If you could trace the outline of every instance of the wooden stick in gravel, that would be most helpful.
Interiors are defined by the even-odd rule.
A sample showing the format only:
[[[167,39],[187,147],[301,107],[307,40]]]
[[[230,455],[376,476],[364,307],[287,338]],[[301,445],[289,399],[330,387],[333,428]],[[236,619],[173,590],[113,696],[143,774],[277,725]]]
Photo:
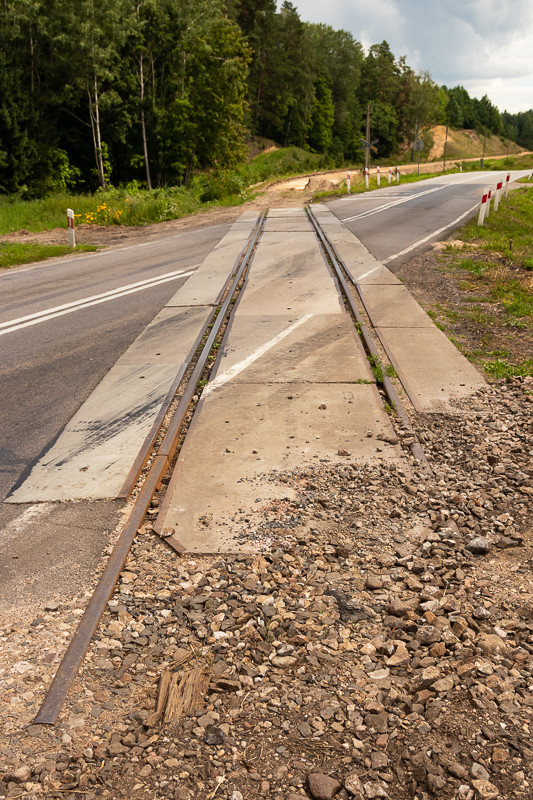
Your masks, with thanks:
[[[210,682],[211,672],[203,666],[191,670],[182,675],[168,670],[163,671],[160,678],[156,708],[154,712],[147,718],[147,724],[151,727],[155,727],[163,717],[165,723],[179,720],[184,715],[196,710],[205,697]]]

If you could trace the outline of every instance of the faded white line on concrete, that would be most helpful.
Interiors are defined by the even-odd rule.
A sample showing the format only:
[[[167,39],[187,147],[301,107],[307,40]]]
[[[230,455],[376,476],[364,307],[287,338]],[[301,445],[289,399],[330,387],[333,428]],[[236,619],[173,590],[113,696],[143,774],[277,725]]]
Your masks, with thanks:
[[[168,282],[193,275],[195,270],[170,272],[154,278],[117,288],[108,292],[86,298],[29,315],[16,319],[0,323],[0,336],[43,322],[93,306],[161,285]]]
[[[470,182],[479,178],[479,175],[462,180],[454,181],[441,186],[436,187],[414,194],[402,198],[393,202],[387,203],[376,208],[361,213],[357,215],[342,219],[341,222],[349,222],[364,218],[389,209],[401,204],[420,198],[426,195],[452,187],[457,184]]]
[[[476,204],[453,221],[441,228],[435,231],[401,251],[384,259],[382,263],[386,264],[395,259],[410,252],[451,227],[455,226],[467,216],[479,208],[479,203]]]
[[[357,281],[359,281],[367,277],[372,274],[376,271],[380,269],[381,265],[382,264],[379,265],[360,276],[357,276]]]
[[[9,522],[0,532],[0,547],[9,541],[20,537],[26,527],[40,518],[48,515],[53,507],[53,503],[40,503],[31,506],[18,516]]]
[[[261,346],[253,353],[233,366],[225,372],[218,376],[204,388],[203,396],[205,396],[234,378],[286,337],[303,324],[313,317],[312,312],[299,318],[291,325],[272,339]]]

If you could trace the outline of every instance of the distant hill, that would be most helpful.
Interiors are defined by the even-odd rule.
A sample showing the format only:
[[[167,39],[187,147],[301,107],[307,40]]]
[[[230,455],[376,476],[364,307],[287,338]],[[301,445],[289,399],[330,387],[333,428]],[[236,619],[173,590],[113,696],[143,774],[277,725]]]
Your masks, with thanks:
[[[452,159],[481,157],[483,153],[483,138],[478,135],[475,130],[469,129],[453,130],[449,127],[446,148],[446,158]],[[513,142],[508,143],[499,136],[490,135],[485,138],[485,157],[501,156],[507,153],[514,154],[522,152],[523,148]],[[434,161],[442,159],[444,154],[444,146],[446,138],[446,128],[443,124],[430,128],[427,133],[434,140],[428,155],[424,153],[424,160]]]

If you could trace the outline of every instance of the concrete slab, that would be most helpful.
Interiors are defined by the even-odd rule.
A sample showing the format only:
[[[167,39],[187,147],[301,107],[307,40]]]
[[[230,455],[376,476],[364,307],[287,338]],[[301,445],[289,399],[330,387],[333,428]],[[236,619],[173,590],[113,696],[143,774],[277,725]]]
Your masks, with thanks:
[[[375,327],[384,328],[435,328],[434,323],[409,292],[400,282],[398,285],[361,285],[361,295],[366,309]]]
[[[153,422],[176,373],[176,366],[127,366],[114,368],[99,386],[68,424],[54,445],[34,467],[28,479],[8,498],[7,502],[26,503],[116,497]]]
[[[262,509],[277,498],[290,497],[292,493],[285,483],[276,482],[276,472],[319,465],[323,459],[329,463],[345,463],[347,456],[338,455],[339,448],[349,454],[350,461],[359,460],[374,462],[398,460],[396,447],[378,440],[376,435],[393,433],[390,422],[382,408],[375,385],[268,384],[246,391],[242,385],[232,383],[221,387],[202,399],[182,450],[157,523],[158,530],[175,528],[177,537],[187,550],[204,553],[221,552],[256,551],[269,533],[261,530]]]
[[[303,217],[307,218],[306,212],[303,206],[287,208],[275,208],[269,209],[268,214],[268,218],[288,218]]]
[[[246,224],[233,227],[220,241],[185,284],[176,292],[166,306],[183,306],[216,305],[226,282],[247,241],[257,218],[257,214],[254,220],[248,220]]]
[[[176,373],[192,348],[211,311],[211,308],[201,307],[181,308],[165,307],[161,311],[125,352],[117,362],[120,366],[149,364],[153,365],[164,364],[172,365]]]
[[[316,237],[312,231],[302,232],[265,233],[257,250],[244,294],[239,304],[239,313],[249,313],[256,314],[258,310],[264,315],[275,315],[291,311],[296,317],[303,314],[337,314],[343,308],[331,276],[318,246]]]
[[[467,397],[486,384],[485,381],[472,364],[466,360],[440,330],[433,325],[429,328],[408,329],[404,328],[378,328],[377,332],[388,354],[415,409],[420,412],[431,412],[454,411],[450,403],[453,398]]]
[[[338,227],[333,224],[327,227],[327,234],[353,281],[362,285],[374,285],[379,284],[402,285],[397,277],[371,255],[354,234],[342,226]]]
[[[211,312],[211,308],[171,309],[165,308],[160,313],[123,355],[74,416],[54,444],[37,463],[26,480],[5,502],[19,503],[113,498],[117,496],[170,388],[191,350],[196,346],[200,332]]]
[[[272,218],[268,215],[265,225],[265,232],[307,231],[312,231],[311,224],[306,217],[280,218]]]
[[[287,382],[346,383],[361,380],[373,382],[374,378],[354,328],[345,312],[338,314],[310,316],[300,326],[290,315],[256,316],[237,314],[229,331],[229,336],[220,352],[212,378],[215,383],[230,375],[233,382],[244,383],[263,383],[266,376],[269,382]]]

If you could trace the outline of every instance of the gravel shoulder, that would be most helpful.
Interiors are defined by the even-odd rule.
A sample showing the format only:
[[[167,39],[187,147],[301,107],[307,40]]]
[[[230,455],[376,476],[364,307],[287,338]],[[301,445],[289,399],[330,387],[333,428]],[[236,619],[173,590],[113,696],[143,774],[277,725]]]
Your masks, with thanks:
[[[405,456],[402,468],[344,463],[267,476],[296,492],[262,509],[269,544],[252,555],[179,557],[152,534],[149,521],[141,530],[56,728],[31,724],[87,599],[85,592],[76,597],[54,597],[41,608],[23,605],[2,621],[0,681],[1,723],[4,759],[0,767],[0,797],[125,798],[184,800],[335,799],[452,800],[530,799],[533,794],[533,605],[531,507],[533,480],[531,431],[533,378],[494,383],[458,405],[454,414],[410,415],[431,469],[412,461],[408,433],[393,419]],[[451,301],[458,285],[442,278],[441,263],[429,252],[404,266],[400,275],[422,304]],[[159,686],[168,679],[173,690],[158,710]]]

